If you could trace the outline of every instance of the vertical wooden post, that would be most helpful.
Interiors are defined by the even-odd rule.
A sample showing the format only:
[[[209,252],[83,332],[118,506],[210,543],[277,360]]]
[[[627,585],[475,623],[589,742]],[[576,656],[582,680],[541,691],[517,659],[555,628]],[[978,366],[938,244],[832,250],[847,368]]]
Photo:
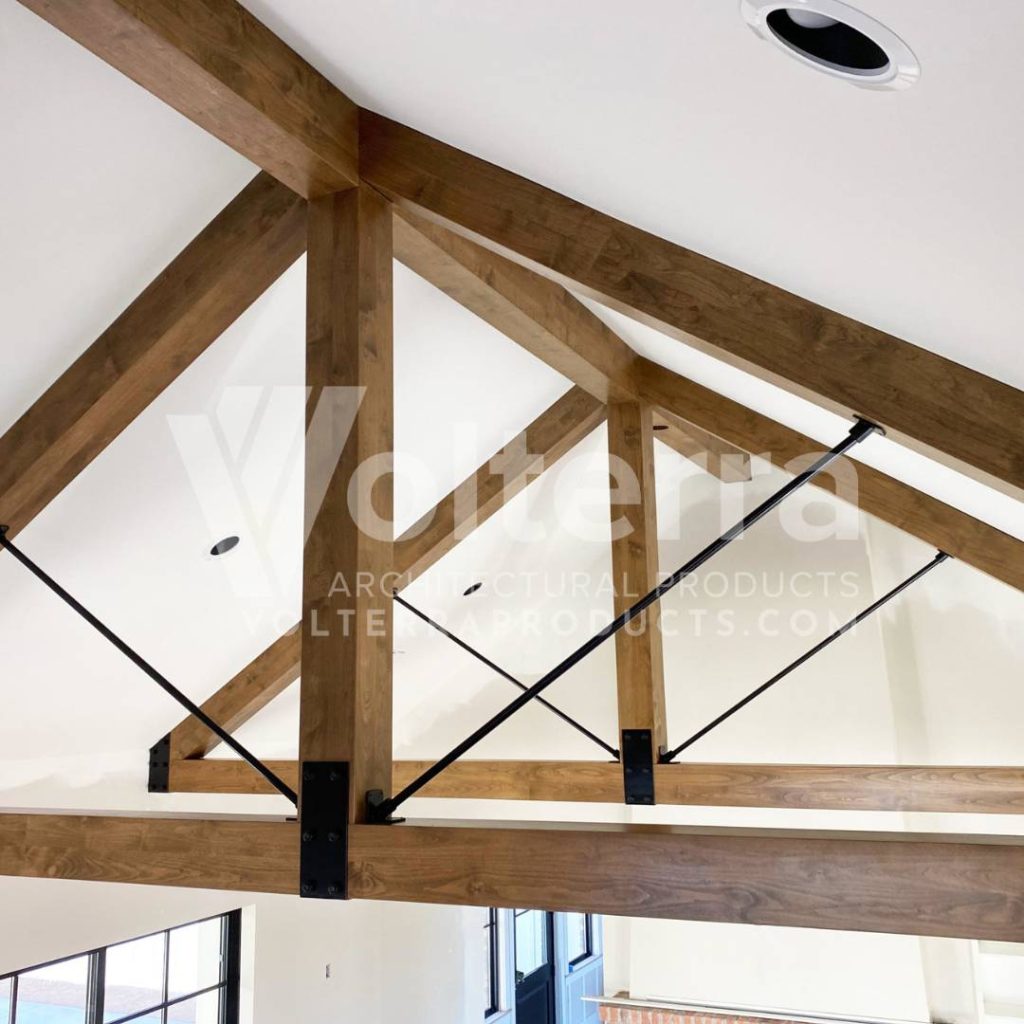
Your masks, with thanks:
[[[612,460],[612,561],[615,591],[615,614],[621,614],[658,584],[658,552],[653,444],[652,407],[640,402],[621,402],[608,406],[609,453]],[[620,734],[622,730],[650,730],[654,760],[659,747],[667,745],[662,650],[659,606],[655,604],[616,635],[618,713]]]
[[[381,586],[392,567],[392,480],[389,470],[393,447],[392,274],[392,229],[390,205],[371,189],[359,188],[309,201],[307,323],[306,543],[304,557],[300,729],[300,760],[333,760],[350,762],[350,820],[365,821],[365,793],[372,788],[390,792],[392,749],[392,601]]]

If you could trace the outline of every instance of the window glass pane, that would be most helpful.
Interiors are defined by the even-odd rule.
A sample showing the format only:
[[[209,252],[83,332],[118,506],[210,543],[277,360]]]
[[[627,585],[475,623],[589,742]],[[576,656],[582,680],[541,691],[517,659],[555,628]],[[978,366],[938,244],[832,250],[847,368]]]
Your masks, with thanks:
[[[86,1014],[88,979],[88,957],[83,956],[78,958],[24,973],[19,976],[17,1001],[17,1024],[84,1024]]]
[[[219,918],[172,930],[170,934],[169,999],[197,992],[217,984],[222,980],[221,950],[223,920]]]
[[[515,954],[517,978],[522,979],[548,963],[548,944],[546,912],[531,910],[515,910]]]
[[[130,1018],[132,1019],[124,1024],[162,1024],[162,1010],[156,1010],[138,1017]]]
[[[163,1000],[165,934],[160,934],[110,947],[106,953],[106,970],[103,1021],[113,1021],[161,1004]]]
[[[9,977],[8,979],[0,980],[0,1024],[6,1024],[10,1016],[10,1006],[12,986],[12,981]]]
[[[220,1017],[221,989],[173,1005],[168,1008],[167,1019],[168,1024],[218,1024]]]
[[[566,921],[567,947],[568,959],[570,963],[580,960],[590,955],[592,951],[590,947],[590,923],[586,914],[576,913],[566,913],[565,917]]]

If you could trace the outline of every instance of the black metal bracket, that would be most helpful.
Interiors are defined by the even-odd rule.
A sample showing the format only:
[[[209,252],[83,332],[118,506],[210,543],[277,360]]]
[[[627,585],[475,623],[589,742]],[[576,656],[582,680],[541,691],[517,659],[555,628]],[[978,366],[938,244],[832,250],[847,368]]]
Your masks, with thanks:
[[[383,791],[379,789],[367,791],[366,796],[367,819],[369,823],[390,825],[405,822],[405,818],[392,815],[386,806],[387,802]]]
[[[621,735],[621,743],[625,804],[630,805],[655,805],[654,756],[652,731],[648,729],[623,729]]]
[[[349,794],[349,766],[347,762],[307,761],[301,764],[300,843],[300,893],[303,898],[347,900]]]
[[[153,793],[169,793],[169,774],[171,735],[168,734],[151,747],[149,753],[148,792]]]

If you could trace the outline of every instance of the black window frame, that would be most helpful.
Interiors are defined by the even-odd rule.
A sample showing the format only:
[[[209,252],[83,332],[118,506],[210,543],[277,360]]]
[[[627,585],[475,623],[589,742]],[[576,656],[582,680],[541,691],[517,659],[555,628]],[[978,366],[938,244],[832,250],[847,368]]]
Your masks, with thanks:
[[[200,919],[127,940],[0,975],[0,982],[11,980],[11,1001],[7,1020],[0,1020],[0,1024],[17,1024],[18,984],[20,977],[40,969],[87,957],[88,977],[86,995],[85,1024],[128,1024],[159,1012],[162,1024],[167,1024],[167,1012],[172,1007],[212,992],[219,992],[219,1024],[239,1024],[241,939],[241,909]],[[104,1022],[104,996],[106,985],[106,956],[108,950],[136,941],[161,935],[165,938],[161,1001],[144,1009],[132,1011],[124,1016]],[[218,983],[169,999],[169,953],[172,932],[218,919],[221,923],[220,972]]]
[[[585,945],[585,951],[569,961],[567,966],[571,969],[594,957],[593,924],[593,915],[589,913],[583,913],[584,923]]]
[[[487,920],[483,927],[488,934],[488,976],[489,1004],[485,1009],[484,1016],[485,1020],[502,1013],[501,998],[501,965],[498,909],[489,907]]]

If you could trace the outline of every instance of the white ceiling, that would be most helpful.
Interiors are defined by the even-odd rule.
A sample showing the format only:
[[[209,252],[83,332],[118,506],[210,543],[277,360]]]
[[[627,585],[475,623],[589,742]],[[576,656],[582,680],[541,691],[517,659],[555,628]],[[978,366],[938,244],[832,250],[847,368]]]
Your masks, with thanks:
[[[646,6],[642,19],[605,3],[505,4],[355,5],[293,0],[274,9],[250,5],[358,100],[634,222],[1023,386],[1014,332],[1022,200],[1011,187],[1020,162],[1018,124],[1008,109],[1016,72],[1004,34],[1024,17],[1007,2],[1001,31],[980,26],[1008,56],[987,63],[948,5],[896,2],[868,6],[916,46],[925,69],[921,85],[905,94],[866,94],[812,73],[756,42],[729,1],[698,0]],[[293,458],[302,428],[303,268],[301,261],[21,534],[24,548],[191,695],[203,699],[298,618],[302,466]],[[0,170],[0,287],[5,315],[0,382],[0,430],[6,429],[255,172],[248,164],[9,0],[0,0],[0,129],[8,143]],[[566,390],[567,382],[407,271],[396,267],[396,446],[399,458],[399,530]],[[15,712],[0,718],[0,760],[29,761],[147,747],[179,717],[174,705],[7,558],[0,561],[0,692],[16,694]],[[508,521],[531,507],[544,522],[570,500],[564,491],[536,488],[437,567],[440,606],[518,673],[537,676],[572,637],[523,642],[520,619],[476,634],[451,594],[458,580],[502,568],[599,569],[608,552],[601,535],[583,543],[561,529],[537,544],[507,544]],[[398,737],[408,750],[432,753],[458,728],[458,708],[480,719],[508,694],[440,642],[400,626]],[[839,421],[599,308],[635,348],[829,442],[844,430]],[[662,522],[687,528],[662,553],[675,563],[712,529],[717,484],[662,448],[658,484],[688,496],[665,507]],[[1024,536],[1018,508],[948,481],[924,466],[925,483]],[[559,697],[588,722],[610,722],[610,661],[598,692],[584,675],[566,681]],[[563,724],[531,707],[537,751],[589,756]],[[288,698],[249,733],[269,752],[294,736]],[[733,687],[750,680],[725,642],[685,663],[686,672],[733,671]],[[507,603],[548,621],[559,603],[519,591]],[[220,563],[204,556],[214,539],[241,532],[244,545]],[[1018,594],[984,580],[985,601],[1019,609]],[[857,679],[850,672],[843,714],[858,714]],[[955,605],[959,566],[935,587]],[[776,478],[767,476],[744,497],[749,503]],[[770,544],[743,557],[784,555]],[[474,607],[501,610],[485,593]]]
[[[920,83],[904,92],[868,92],[805,67],[754,36],[740,16],[738,0],[648,0],[640,6],[608,0],[522,0],[511,7],[500,0],[354,3],[331,0],[244,0],[246,6],[360,103],[628,221],[1022,388],[1020,286],[1024,273],[1024,191],[1024,120],[1019,116],[1024,74],[1018,48],[1024,33],[1024,6],[1015,0],[985,0],[974,17],[952,0],[858,0],[857,7],[888,25],[914,48],[923,68]]]

